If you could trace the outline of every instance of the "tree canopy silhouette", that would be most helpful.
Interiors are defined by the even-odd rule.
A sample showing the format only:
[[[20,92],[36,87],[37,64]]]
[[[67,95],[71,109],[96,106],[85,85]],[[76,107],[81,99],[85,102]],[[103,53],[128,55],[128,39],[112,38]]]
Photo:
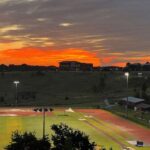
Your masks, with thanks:
[[[97,145],[93,142],[90,142],[89,137],[90,136],[88,136],[84,133],[78,130],[75,130],[71,128],[64,124],[59,124],[61,125],[52,125],[52,129],[55,133],[55,135],[52,135],[52,139],[54,146],[54,150],[78,150],[76,149],[81,150],[94,150],[94,147]]]
[[[41,139],[37,139],[34,133],[29,132],[29,133],[26,132],[22,134],[17,131],[12,134],[11,142],[7,147],[6,145],[5,150],[50,150],[51,145],[50,144],[49,140],[46,136],[43,140],[43,138]]]
[[[43,138],[39,139],[35,136],[35,134],[30,132],[26,132],[22,134],[17,131],[12,134],[11,142],[7,147],[6,145],[5,150],[94,150],[94,149],[96,145],[94,142],[90,142],[89,137],[84,133],[78,130],[75,130],[71,128],[64,124],[55,125],[54,123],[51,128],[54,132],[55,133],[51,138],[51,142],[53,143],[53,147],[51,147],[51,144],[49,139],[47,136]]]

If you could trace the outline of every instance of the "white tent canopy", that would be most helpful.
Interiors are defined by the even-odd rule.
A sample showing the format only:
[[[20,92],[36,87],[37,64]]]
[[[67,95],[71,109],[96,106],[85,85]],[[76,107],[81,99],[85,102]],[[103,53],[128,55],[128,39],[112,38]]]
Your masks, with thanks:
[[[69,108],[64,111],[66,112],[73,112],[75,111],[71,108]]]
[[[128,100],[127,98],[127,97],[126,97],[121,100],[125,101],[129,100],[128,101],[128,102],[135,103],[144,102],[144,99],[133,97],[128,97]]]

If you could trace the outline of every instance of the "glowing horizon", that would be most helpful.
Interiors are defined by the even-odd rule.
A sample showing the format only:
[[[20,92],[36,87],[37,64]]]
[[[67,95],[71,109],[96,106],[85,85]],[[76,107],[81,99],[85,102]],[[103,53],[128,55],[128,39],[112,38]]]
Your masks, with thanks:
[[[141,2],[140,0],[134,1],[129,0],[113,2],[114,1],[96,0],[85,0],[79,1],[61,0],[61,2],[56,0],[45,0],[41,1],[37,0],[1,0],[0,3],[0,63],[9,64],[17,64],[46,65],[58,65],[58,62],[64,60],[72,60],[93,63],[95,67],[100,65],[104,66],[108,66],[112,65],[123,66],[128,62],[135,63],[139,62],[144,63],[150,60],[150,44],[149,40],[150,36],[149,32],[150,18],[149,20],[150,8],[149,10],[150,1],[144,0]],[[118,7],[115,7],[116,3]]]
[[[109,64],[113,66],[118,66],[123,67],[125,66],[127,62],[131,62],[131,63],[138,60],[138,62],[143,63],[147,62],[149,60],[149,56],[142,57],[138,58],[133,58],[135,57],[130,58],[131,61],[128,61],[128,59],[122,59],[122,62],[112,62],[116,59],[121,56],[114,55],[108,56],[104,56],[100,58],[99,59],[98,53],[89,51],[88,50],[78,49],[63,49],[59,50],[47,49],[44,50],[39,48],[27,47],[29,48],[12,49],[4,50],[0,51],[0,64],[7,64],[5,65],[14,64],[19,65],[24,64],[33,65],[52,66],[50,65],[58,66],[60,61],[77,61],[85,63],[91,63],[95,66],[107,66],[107,64]]]
[[[43,50],[35,48],[21,48],[23,49],[5,50],[1,51],[0,54],[0,63],[3,64],[22,64],[37,65],[41,65],[46,66],[53,65],[58,66],[60,61],[77,61],[85,63],[91,63],[95,66],[99,66],[100,64],[100,60],[96,55],[95,53],[92,53],[88,51],[80,49],[75,49],[57,50]]]

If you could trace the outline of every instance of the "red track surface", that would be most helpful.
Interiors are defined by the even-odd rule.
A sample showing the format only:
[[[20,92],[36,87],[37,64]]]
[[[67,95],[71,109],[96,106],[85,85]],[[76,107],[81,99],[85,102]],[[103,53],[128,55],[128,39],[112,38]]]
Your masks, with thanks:
[[[32,108],[12,108],[14,109],[6,108],[1,108],[0,111],[0,116],[35,116],[42,115],[42,112],[34,112]],[[46,112],[46,115],[50,115],[53,113],[49,112]]]
[[[143,127],[139,125],[127,120],[115,115],[114,115],[111,113],[104,110],[88,109],[80,109],[77,111],[79,111],[86,114],[95,116],[95,117],[99,118],[104,121],[109,122],[118,126],[130,134],[134,137],[137,139],[135,140],[141,140],[148,144],[150,144],[150,130]]]

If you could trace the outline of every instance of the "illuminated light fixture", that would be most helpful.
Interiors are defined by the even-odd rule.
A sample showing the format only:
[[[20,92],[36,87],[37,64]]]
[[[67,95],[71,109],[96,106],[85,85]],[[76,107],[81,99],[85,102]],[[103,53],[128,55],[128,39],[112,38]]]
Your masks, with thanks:
[[[127,72],[125,73],[127,85],[127,90],[128,92],[129,82],[129,72]],[[126,108],[126,116],[128,119],[128,97],[127,95]]]
[[[12,83],[14,83],[16,87],[16,91],[15,96],[16,94],[15,98],[16,96],[16,107],[18,104],[18,83],[19,85],[20,81],[15,81]]]
[[[43,140],[45,137],[45,113],[48,112],[52,112],[53,110],[53,108],[48,108],[43,107],[39,108],[34,108],[33,111],[36,112],[42,112],[43,114]]]
[[[19,81],[14,81],[13,83],[16,85],[17,85],[21,82]]]
[[[126,72],[125,75],[127,77],[129,77],[129,72]]]

